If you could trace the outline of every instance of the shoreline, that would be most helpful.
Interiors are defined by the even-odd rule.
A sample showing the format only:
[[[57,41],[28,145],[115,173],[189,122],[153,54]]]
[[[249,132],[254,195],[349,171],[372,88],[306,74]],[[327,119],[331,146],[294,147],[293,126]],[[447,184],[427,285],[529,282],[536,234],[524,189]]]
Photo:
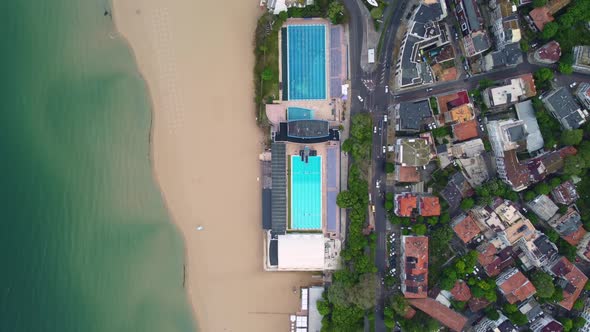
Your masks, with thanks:
[[[117,36],[127,44],[135,60],[138,72],[145,83],[151,107],[150,130],[148,139],[150,145],[149,158],[155,183],[160,191],[163,203],[174,226],[180,233],[184,249],[183,279],[180,284],[186,291],[188,304],[191,308],[197,329],[202,331],[255,329],[261,331],[275,331],[289,328],[288,315],[297,310],[298,296],[292,293],[293,289],[311,282],[311,273],[280,273],[264,272],[262,264],[262,230],[260,226],[261,204],[260,185],[255,180],[239,188],[244,193],[242,207],[247,212],[249,224],[235,230],[245,232],[244,237],[234,235],[229,242],[237,247],[240,253],[248,252],[249,258],[228,268],[223,259],[232,258],[235,252],[231,248],[221,254],[221,263],[209,257],[208,252],[226,237],[219,225],[204,221],[205,231],[196,233],[191,231],[193,219],[197,219],[193,204],[211,197],[208,191],[218,191],[216,186],[207,185],[207,180],[200,177],[201,173],[193,170],[187,164],[199,167],[202,162],[191,155],[182,154],[182,147],[202,144],[193,131],[206,130],[208,112],[198,114],[193,123],[189,123],[189,132],[184,131],[171,138],[175,119],[168,119],[168,127],[164,126],[169,112],[164,104],[162,94],[168,93],[156,76],[156,68],[162,61],[152,54],[161,51],[150,38],[149,25],[143,17],[161,9],[156,1],[125,3],[119,0],[111,0],[111,11]],[[256,174],[243,174],[254,179],[259,175],[258,164],[247,159],[257,160],[258,153],[262,151],[264,136],[254,119],[254,88],[252,84],[251,74],[254,63],[251,42],[241,51],[248,55],[241,57],[239,67],[249,74],[242,85],[247,92],[239,99],[249,106],[242,108],[241,117],[251,118],[244,136],[252,138],[238,145],[247,145],[249,151],[255,149],[256,153],[242,153],[244,160],[235,160],[236,164],[247,163]],[[184,12],[190,6],[198,7],[209,6],[215,9],[214,5],[196,5],[180,0],[173,4],[167,4],[166,15],[173,10]],[[249,18],[248,30],[238,23],[230,31],[238,35],[245,34],[236,32],[236,27],[246,30],[248,42],[252,40],[258,14]],[[207,82],[198,81],[189,83],[176,78],[181,88],[191,88]],[[274,294],[277,301],[264,301],[258,294],[270,289],[269,295]],[[222,223],[245,218],[238,211],[237,217],[219,218]],[[190,56],[203,57],[202,49],[194,48]],[[191,28],[198,29],[202,21],[194,17]],[[212,177],[223,176],[223,170],[213,168]],[[186,179],[201,189],[196,191],[186,185]],[[244,5],[238,0],[233,0],[236,7]],[[192,102],[193,107],[200,108],[200,103]],[[221,212],[213,210],[212,219]],[[258,5],[252,1],[251,7],[257,10]],[[181,122],[193,114],[181,116]],[[223,284],[219,286],[219,278],[225,279]],[[207,15],[208,11],[203,9],[201,16]],[[182,146],[175,146],[176,141],[181,141]],[[233,45],[221,46],[232,50]],[[235,116],[231,107],[225,107]],[[186,51],[181,44],[177,49]],[[233,75],[228,68],[227,76]],[[212,205],[219,202],[206,202]],[[238,132],[241,128],[232,128]],[[231,102],[225,106],[233,106]],[[223,38],[222,30],[219,37]]]

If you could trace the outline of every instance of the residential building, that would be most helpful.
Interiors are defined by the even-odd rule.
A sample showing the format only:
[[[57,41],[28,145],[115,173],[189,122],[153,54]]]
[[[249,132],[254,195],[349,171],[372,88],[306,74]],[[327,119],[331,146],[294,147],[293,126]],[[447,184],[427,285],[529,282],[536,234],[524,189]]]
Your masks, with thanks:
[[[422,236],[402,236],[401,241],[401,251],[402,262],[400,266],[401,290],[406,298],[426,298],[428,286],[428,237]]]
[[[466,90],[462,90],[457,92],[446,95],[442,95],[437,97],[438,108],[441,115],[443,115],[451,109],[458,107],[462,105],[470,103],[468,94]]]
[[[529,12],[529,16],[533,23],[536,28],[540,31],[542,31],[545,25],[550,22],[554,21],[553,15],[564,7],[572,1],[570,0],[549,0],[547,4],[543,7],[535,8]]]
[[[512,247],[509,246],[505,248],[500,250],[493,244],[489,242],[485,242],[477,247],[478,255],[478,261],[488,276],[493,277],[498,275],[505,269],[510,266],[514,266],[514,261]]]
[[[476,0],[454,0],[455,6],[455,14],[459,23],[462,35],[463,35],[463,44],[466,57],[471,57],[486,51],[490,46],[490,42],[483,25],[484,22]]]
[[[510,322],[507,317],[503,315],[501,311],[497,311],[499,314],[499,318],[496,320],[492,320],[483,315],[482,319],[472,328],[476,332],[495,332],[499,331],[504,332],[514,332],[511,330],[504,330],[506,329],[500,330],[500,325],[505,327],[504,322]],[[515,332],[518,330],[513,330]]]
[[[515,104],[515,107],[518,119],[524,121],[525,129],[527,133],[526,144],[526,148],[528,152],[532,154],[534,152],[541,150],[544,146],[544,142],[537,120],[531,99],[526,101]]]
[[[534,267],[539,268],[546,266],[551,262],[558,257],[558,250],[555,244],[550,241],[547,236],[537,230],[535,237],[532,241],[528,241],[522,238],[515,244],[521,251],[518,256],[525,269],[528,270]]]
[[[588,116],[587,112],[583,110],[566,87],[559,87],[542,96],[541,99],[545,106],[560,123],[564,129],[568,130],[577,129],[586,122]]]
[[[464,326],[467,324],[467,318],[462,315],[431,298],[426,297],[422,298],[412,298],[407,301],[412,306],[422,311],[431,317],[435,319],[452,331],[459,332],[463,331]]]
[[[466,57],[472,57],[480,54],[484,52],[490,48],[490,42],[487,33],[483,30],[478,30],[468,35],[463,38],[463,45]],[[470,0],[464,0],[467,1],[472,1]]]
[[[563,300],[558,304],[567,310],[571,310],[575,301],[576,301],[583,289],[588,279],[585,274],[581,271],[565,257],[561,257],[560,259],[554,261],[552,265],[548,269],[549,273],[558,278],[557,284],[563,289]]]
[[[581,258],[588,262],[590,262],[590,233],[586,233],[583,237],[578,244],[577,249],[577,255]]]
[[[554,201],[559,204],[568,205],[573,204],[579,197],[575,186],[572,180],[567,180],[556,187],[551,191],[551,195]]]
[[[547,64],[551,64],[555,63],[560,60],[561,54],[561,49],[559,43],[556,41],[550,41],[535,51],[533,55],[534,60],[540,63]]]
[[[495,43],[498,50],[502,50],[507,44],[518,43],[521,39],[521,32],[519,26],[517,8],[511,0],[489,0],[490,16],[490,21],[493,23],[490,29],[494,38]]]
[[[421,180],[420,174],[418,171],[417,167],[413,166],[399,166],[395,168],[394,173],[394,177],[396,181],[404,183],[413,183],[420,182]]]
[[[396,131],[401,131],[411,133],[416,133],[422,131],[426,124],[433,123],[432,114],[429,101],[427,100],[420,100],[422,101],[406,102],[401,102],[394,107],[394,111],[396,122]]]
[[[565,214],[561,215],[559,214],[552,218],[548,223],[552,228],[556,230],[563,239],[573,246],[577,246],[587,232],[584,230],[580,215],[574,208],[570,207]]]
[[[584,82],[579,84],[578,88],[576,89],[575,94],[577,98],[581,104],[585,109],[590,110],[590,84]]]
[[[498,69],[506,67],[513,67],[518,65],[523,62],[523,53],[521,49],[519,43],[506,44],[501,50],[493,51],[483,57],[482,62],[482,66],[484,71],[490,71],[494,69]]]
[[[489,107],[496,107],[505,106],[532,97],[536,95],[536,90],[534,84],[534,80],[531,74],[526,74],[509,80],[507,85],[495,87],[489,87],[482,92],[483,102]]]
[[[470,242],[480,234],[481,230],[474,219],[468,214],[462,214],[452,219],[451,225],[456,235],[466,244]]]
[[[485,148],[483,142],[480,138],[471,140],[460,143],[454,144],[451,148],[451,153],[454,158],[469,158],[473,157],[478,156],[485,152]]]
[[[586,323],[582,327],[577,330],[580,332],[590,332],[590,299],[586,299],[585,302],[585,307],[580,316],[586,319]]]
[[[394,196],[395,215],[406,217],[411,217],[415,215],[420,215],[424,217],[435,216],[440,215],[440,205],[438,197],[425,194],[401,193]]]
[[[462,158],[457,160],[467,181],[471,187],[476,187],[480,185],[489,180],[490,176],[487,164],[482,154],[474,157],[466,158]]]
[[[515,268],[511,268],[498,276],[496,283],[500,291],[505,297],[508,302],[512,304],[525,300],[536,293],[536,289],[532,283],[527,278],[522,272]]]
[[[454,286],[451,290],[450,293],[453,299],[457,301],[465,302],[469,300],[470,299],[472,295],[469,287],[465,281],[461,280],[457,280]]]
[[[550,316],[544,316],[537,319],[531,323],[530,328],[533,332],[563,332],[563,327],[561,323],[554,319]]]
[[[443,113],[444,119],[446,124],[455,123],[460,123],[471,120],[474,118],[473,110],[473,106],[470,102],[453,108],[447,112]]]
[[[445,1],[430,1],[428,2],[421,2],[409,21],[407,22],[408,30],[404,35],[401,45],[396,70],[396,75],[397,82],[400,87],[404,87],[421,84],[434,83],[434,77],[431,68],[423,59],[421,55],[421,50],[434,46],[442,46],[450,42],[445,32],[446,28],[440,21],[447,15],[446,5]]]
[[[458,142],[467,140],[478,137],[479,135],[477,128],[477,120],[471,120],[452,125],[452,129],[454,140]]]
[[[535,297],[531,297],[523,302],[518,306],[519,311],[523,314],[527,316],[527,319],[531,322],[544,313],[540,305],[534,298]]]
[[[443,199],[447,201],[450,209],[455,209],[459,207],[461,202],[464,198],[472,196],[475,193],[471,186],[462,172],[452,174],[447,184],[440,193]]]
[[[551,219],[557,212],[559,208],[548,196],[544,195],[540,195],[531,201],[526,203],[527,207],[538,216],[541,220],[547,221]]]
[[[434,156],[434,152],[430,139],[421,137],[419,138],[399,138],[396,140],[395,153],[395,161],[402,166],[411,166],[420,167],[428,164]]]
[[[585,73],[590,73],[590,46],[577,46],[573,48],[574,63],[573,66],[574,71]]]

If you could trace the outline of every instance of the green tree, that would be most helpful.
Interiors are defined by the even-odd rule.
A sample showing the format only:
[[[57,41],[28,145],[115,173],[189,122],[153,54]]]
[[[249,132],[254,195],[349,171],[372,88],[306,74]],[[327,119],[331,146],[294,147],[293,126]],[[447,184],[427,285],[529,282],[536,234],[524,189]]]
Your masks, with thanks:
[[[526,53],[527,52],[529,51],[530,47],[528,43],[528,42],[523,39],[523,40],[520,41],[520,47],[522,51]]]
[[[506,303],[503,307],[503,311],[508,314],[510,314],[518,311],[518,306],[515,304]]]
[[[407,299],[403,296],[398,294],[391,297],[390,300],[391,309],[398,315],[400,316],[404,316],[408,310],[409,306]]]
[[[500,314],[499,313],[493,306],[488,306],[484,311],[485,314],[487,318],[488,318],[491,320],[496,320],[500,318]]]
[[[343,4],[339,1],[333,1],[329,4],[326,15],[330,20],[332,24],[341,24],[344,16],[344,8]]]
[[[541,182],[534,186],[534,188],[535,192],[539,195],[548,195],[551,191],[551,187],[545,182]]]
[[[577,330],[583,327],[586,323],[586,319],[582,317],[575,317],[573,320],[572,328]]]
[[[389,174],[394,172],[395,170],[395,165],[393,163],[389,162],[387,162],[385,166],[386,173],[388,173]]]
[[[573,309],[576,310],[580,311],[584,309],[584,301],[582,299],[578,299],[574,302]]]
[[[448,224],[450,221],[451,220],[450,215],[447,211],[440,216],[439,221],[442,224]]]
[[[534,191],[530,190],[526,190],[524,194],[524,200],[527,201],[532,201],[537,195]]]
[[[416,235],[425,235],[427,230],[427,229],[426,225],[422,224],[418,224],[413,227],[413,230]]]
[[[341,191],[337,196],[336,202],[339,207],[342,208],[349,208],[353,207],[356,203],[357,202],[357,198],[354,194],[349,191]]]
[[[460,204],[461,209],[465,211],[467,211],[471,209],[475,204],[474,200],[471,198],[465,198]]]
[[[323,316],[329,315],[328,314],[332,311],[328,302],[324,300],[320,300],[316,302],[317,309],[319,313]]]
[[[273,72],[271,68],[265,68],[262,73],[262,77],[261,77],[263,81],[268,81],[272,80],[274,76]]]
[[[559,239],[559,235],[555,230],[551,229],[547,229],[545,232],[546,235],[550,241],[555,243]]]
[[[548,68],[541,68],[535,72],[534,76],[535,80],[539,82],[540,83],[548,81],[553,79],[554,75],[552,71]]]
[[[547,4],[547,0],[533,0],[533,6],[536,8],[542,7],[546,5]]]
[[[555,36],[559,29],[559,27],[558,23],[554,22],[549,22],[543,27],[543,31],[541,32],[540,37],[545,40],[549,40]]]
[[[510,320],[510,321],[519,326],[520,326],[524,325],[528,323],[528,318],[523,314],[519,311],[517,311],[515,312],[507,315],[507,316]]]
[[[382,7],[374,7],[370,12],[372,18],[375,19],[379,19],[383,16],[383,12],[381,8]]]
[[[586,165],[590,165],[590,141],[585,140],[587,141],[582,141],[577,148],[578,152],[577,155],[581,157],[584,161]]]
[[[585,171],[586,165],[585,160],[581,157],[577,155],[573,155],[571,156],[567,156],[564,161],[564,168],[563,170],[565,174],[574,176],[575,175],[580,175]]]
[[[562,144],[567,145],[579,145],[583,138],[583,130],[581,129],[576,129],[574,130],[566,130],[562,132],[561,136],[561,140]]]
[[[544,298],[549,298],[554,294],[555,290],[552,277],[548,274],[539,270],[532,273],[531,277],[531,281],[537,290],[537,296]]]
[[[552,189],[560,185],[562,181],[561,180],[559,177],[553,177],[549,182],[549,184]]]
[[[558,65],[558,69],[560,73],[564,74],[569,75],[573,73],[573,66],[570,64],[560,62]]]
[[[573,327],[573,321],[569,318],[565,317],[561,317],[557,319],[562,323],[564,331],[567,332],[571,331]]]
[[[386,210],[388,211],[392,211],[394,208],[394,204],[391,200],[387,200],[384,205]]]

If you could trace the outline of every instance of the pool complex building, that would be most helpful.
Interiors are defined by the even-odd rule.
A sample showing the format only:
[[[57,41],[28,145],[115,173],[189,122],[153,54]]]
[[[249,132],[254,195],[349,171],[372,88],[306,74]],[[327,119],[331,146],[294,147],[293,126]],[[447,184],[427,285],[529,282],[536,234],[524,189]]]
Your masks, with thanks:
[[[308,156],[304,157],[298,156],[291,156],[291,182],[290,195],[291,201],[290,205],[291,217],[291,225],[290,229],[297,230],[318,230],[322,228],[322,156]]]
[[[322,100],[327,98],[326,79],[327,75],[326,62],[326,24],[308,24],[306,25],[289,25],[281,29],[282,43],[282,63],[283,99],[288,100]]]

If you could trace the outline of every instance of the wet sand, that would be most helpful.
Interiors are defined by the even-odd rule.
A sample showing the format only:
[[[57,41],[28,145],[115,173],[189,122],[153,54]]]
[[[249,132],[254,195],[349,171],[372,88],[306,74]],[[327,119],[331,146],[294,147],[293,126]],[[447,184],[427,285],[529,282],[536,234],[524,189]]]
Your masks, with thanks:
[[[257,18],[261,13],[257,0],[200,1],[188,0],[114,0],[114,17],[118,29],[131,44],[141,72],[148,84],[153,104],[152,153],[154,172],[171,215],[184,237],[186,249],[186,287],[200,331],[288,331],[288,315],[298,309],[299,295],[291,289],[309,283],[310,273],[263,273],[261,218],[258,154],[261,150],[262,134],[256,126],[253,101],[252,72],[253,63],[252,42]],[[198,225],[205,227],[203,231],[195,230]]]

